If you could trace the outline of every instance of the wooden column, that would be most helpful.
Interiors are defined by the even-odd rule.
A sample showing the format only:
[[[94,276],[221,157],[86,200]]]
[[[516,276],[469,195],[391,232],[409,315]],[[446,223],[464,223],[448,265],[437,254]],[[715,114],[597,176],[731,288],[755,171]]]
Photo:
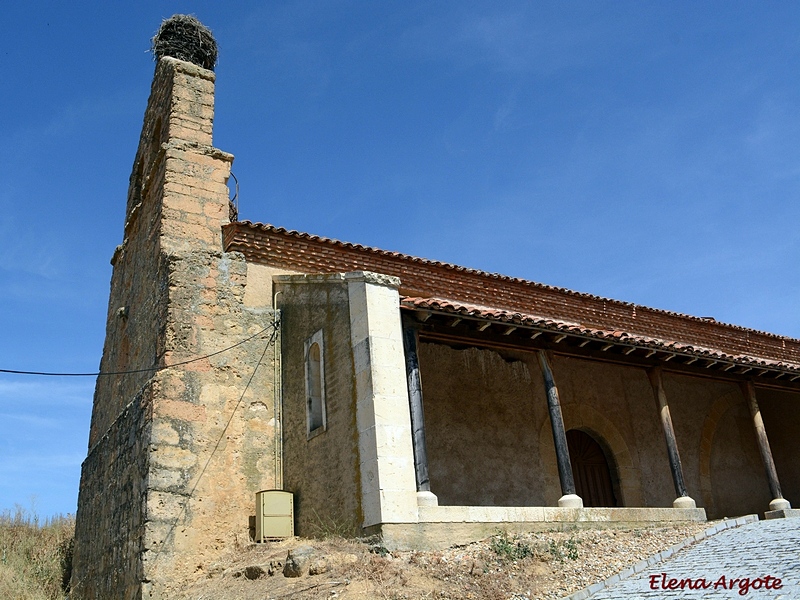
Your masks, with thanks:
[[[673,504],[673,508],[697,508],[694,500],[688,496],[674,430],[666,395],[663,384],[661,367],[655,367],[647,371],[648,377],[651,383],[658,410],[667,448],[668,455],[672,476],[677,497]]]
[[[559,507],[579,508],[583,507],[582,499],[577,495],[571,466],[568,447],[557,387],[555,383],[550,365],[545,351],[541,350],[538,353],[539,362],[544,380],[547,396],[548,407],[556,452],[559,475],[562,491],[562,497],[558,500]]]
[[[428,469],[427,448],[424,421],[423,401],[419,363],[417,348],[418,342],[417,329],[412,325],[407,317],[403,317],[403,337],[405,353],[405,360],[411,419],[412,437],[418,498],[420,504],[437,506],[438,502],[435,495],[430,492],[430,483]]]
[[[752,418],[761,456],[765,469],[771,494],[773,499],[770,503],[770,510],[791,509],[790,503],[783,498],[770,446],[757,401],[755,387],[751,380],[741,384],[742,391],[748,404]]]

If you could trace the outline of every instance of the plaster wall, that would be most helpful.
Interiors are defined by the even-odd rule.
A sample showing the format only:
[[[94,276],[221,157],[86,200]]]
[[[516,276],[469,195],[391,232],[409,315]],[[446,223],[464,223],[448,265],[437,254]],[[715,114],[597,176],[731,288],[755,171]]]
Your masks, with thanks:
[[[360,494],[358,443],[352,348],[350,342],[350,314],[347,284],[341,276],[301,276],[279,277],[275,284],[282,316],[283,356],[284,479],[286,489],[295,493],[296,513],[296,534],[304,536],[323,535],[331,530],[354,535],[360,533],[362,517]],[[319,330],[323,332],[324,385],[326,408],[326,430],[309,439],[307,432],[306,392],[304,342]]]
[[[544,385],[535,354],[502,352],[477,348],[456,349],[447,345],[423,341],[419,347],[432,492],[438,496],[440,505],[507,506],[555,506],[561,493]],[[644,369],[554,355],[551,365],[560,396],[565,428],[584,430],[599,442],[609,461],[618,507],[671,507],[675,492],[652,387]],[[702,423],[687,425],[687,436],[676,423],[678,443],[689,483],[689,493],[700,500],[699,460],[697,456]],[[707,398],[706,403],[728,389],[712,382],[669,379],[669,400],[689,389],[691,397]]]
[[[431,490],[438,497],[439,505],[516,506],[542,506],[545,502],[545,490],[542,484],[543,465],[540,457],[538,435],[547,419],[544,385],[540,373],[529,369],[524,361],[514,358],[504,359],[498,352],[473,348],[460,350],[444,345],[421,341],[419,353]]]
[[[474,348],[455,349],[447,345],[428,342],[419,345],[432,492],[438,495],[440,505],[511,506],[555,506],[561,493],[543,383],[535,355]],[[597,440],[606,453],[619,506],[670,507],[676,495],[653,391],[645,369],[555,355],[551,363],[560,398],[565,428],[584,430]],[[771,499],[749,413],[738,384],[665,372],[663,378],[689,495],[714,518],[763,512]],[[759,400],[785,496],[800,493],[800,467],[792,460],[794,439],[800,423],[800,404],[796,394],[759,389]]]
[[[797,457],[800,427],[800,392],[791,392],[757,388],[757,398],[772,451],[782,491],[784,497],[791,502],[793,508],[800,508],[800,462]]]
[[[588,432],[604,446],[611,464],[614,486],[618,504],[622,506],[671,507],[675,494],[664,438],[651,385],[644,369],[555,355],[553,362],[553,370],[560,393],[566,429],[576,428]]]
[[[664,373],[664,386],[674,425],[689,494],[706,510],[708,517],[712,519],[764,512],[771,498],[749,411],[739,386],[735,383],[669,373]]]
[[[261,264],[247,262],[247,284],[244,295],[243,302],[245,306],[252,307],[257,307],[267,305],[271,305],[274,301],[274,295],[277,290],[273,285],[273,276],[289,274],[293,272],[282,269]],[[277,302],[280,304],[280,297]]]

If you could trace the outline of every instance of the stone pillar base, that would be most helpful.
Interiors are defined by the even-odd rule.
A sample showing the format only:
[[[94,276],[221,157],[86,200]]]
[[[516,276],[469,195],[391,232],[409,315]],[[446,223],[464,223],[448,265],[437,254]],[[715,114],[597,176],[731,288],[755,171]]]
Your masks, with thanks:
[[[685,509],[687,508],[692,509],[696,508],[696,503],[691,497],[687,496],[681,496],[673,501],[673,508],[680,509]]]
[[[418,506],[434,507],[438,506],[438,497],[430,491],[417,491],[417,502]]]
[[[770,511],[775,511],[786,510],[791,509],[791,505],[788,501],[783,498],[776,498],[770,502],[769,507]]]
[[[561,497],[558,501],[558,506],[561,508],[583,508],[583,502],[581,498],[577,495],[573,494],[568,494]]]

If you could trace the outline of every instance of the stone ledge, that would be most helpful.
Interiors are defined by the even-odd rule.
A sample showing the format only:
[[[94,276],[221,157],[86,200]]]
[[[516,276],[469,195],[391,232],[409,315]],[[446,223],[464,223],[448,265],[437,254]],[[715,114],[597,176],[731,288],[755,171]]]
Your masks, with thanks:
[[[705,510],[701,508],[689,509],[661,508],[573,508],[547,507],[492,507],[470,506],[419,506],[420,523],[469,523],[542,522],[596,522],[600,523],[615,522],[629,523],[650,522],[698,521],[706,520]]]
[[[766,519],[791,518],[800,518],[800,509],[780,509],[782,510],[766,511],[764,514]]]
[[[345,279],[349,282],[360,282],[362,281],[369,284],[379,285],[396,289],[400,286],[401,281],[398,277],[370,271],[352,271],[344,274]]]
[[[162,64],[166,67],[170,67],[175,71],[184,73],[188,75],[195,76],[209,81],[214,82],[216,77],[214,71],[209,70],[190,62],[179,59],[169,56],[165,56],[160,58],[157,64],[157,69]]]
[[[333,283],[345,283],[344,273],[332,273],[330,274],[295,274],[273,275],[272,279],[275,284],[310,284]]]
[[[365,535],[379,535],[383,544],[388,550],[437,550],[461,544],[466,544],[486,538],[501,530],[527,532],[573,528],[620,528],[646,526],[655,524],[706,520],[705,509],[639,508],[594,508],[572,509],[549,507],[486,507],[464,506],[418,506],[420,523],[383,523],[364,528]]]
[[[367,271],[357,271],[353,272],[314,274],[297,274],[273,275],[273,282],[283,284],[302,284],[306,283],[313,284],[323,283],[358,282],[383,286],[395,289],[399,287],[400,283],[400,279],[396,277]]]

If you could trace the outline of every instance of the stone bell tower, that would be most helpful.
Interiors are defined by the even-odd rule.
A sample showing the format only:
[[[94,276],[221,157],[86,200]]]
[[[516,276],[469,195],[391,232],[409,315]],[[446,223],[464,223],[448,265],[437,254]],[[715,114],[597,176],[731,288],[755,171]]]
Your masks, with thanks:
[[[192,17],[177,15],[165,21],[153,41],[157,64],[129,186],[122,244],[115,249],[104,350],[95,393],[87,457],[82,466],[72,578],[72,598],[109,599],[171,598],[174,589],[204,571],[227,547],[247,539],[255,491],[274,487],[272,352],[267,350],[275,313],[267,306],[253,308],[242,305],[248,268],[241,254],[223,252],[221,229],[231,219],[228,182],[233,156],[212,146],[216,45],[210,31]]]

